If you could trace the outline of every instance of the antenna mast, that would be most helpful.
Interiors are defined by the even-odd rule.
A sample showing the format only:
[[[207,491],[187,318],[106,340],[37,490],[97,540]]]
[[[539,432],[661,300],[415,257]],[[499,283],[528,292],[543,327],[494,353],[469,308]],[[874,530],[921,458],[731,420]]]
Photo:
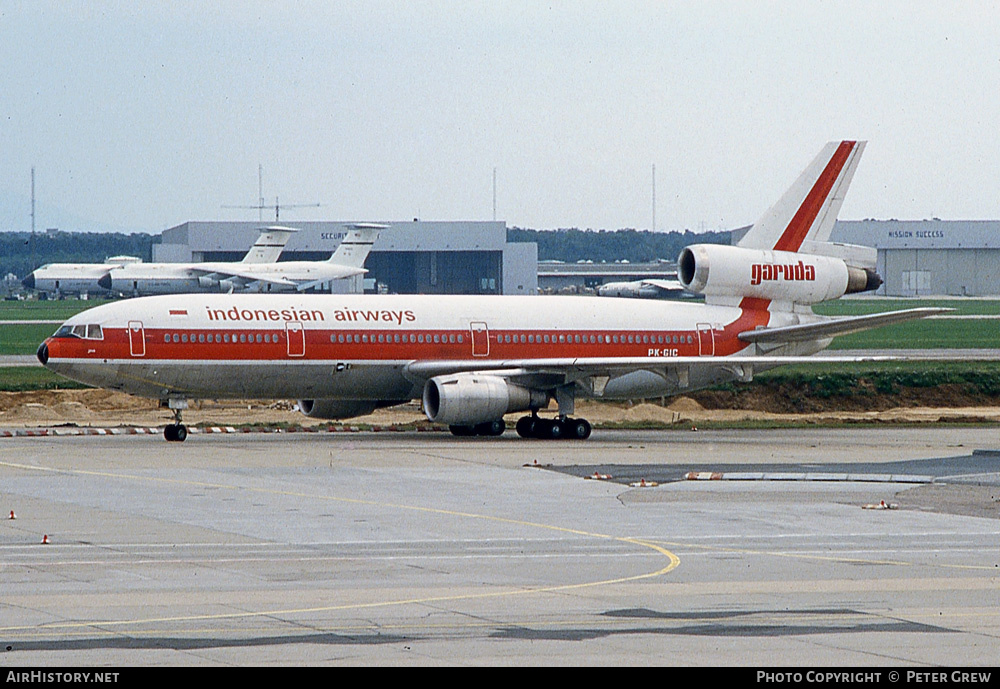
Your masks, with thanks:
[[[263,223],[263,210],[271,207],[265,204],[262,189],[262,165],[258,164],[258,204],[249,206],[243,205],[223,205],[222,208],[233,209],[257,209],[259,212],[259,220]],[[274,204],[275,216],[275,222],[279,222],[280,209],[315,207],[321,207],[321,203],[303,204],[280,204],[276,195]]]
[[[655,167],[655,163],[652,166],[652,231],[655,232],[656,230],[656,186]]]
[[[262,223],[263,219],[263,215],[264,199],[262,191],[262,166],[260,163],[258,166],[258,197],[259,215],[259,219]]]
[[[35,261],[35,227],[36,223],[35,202],[35,167],[31,166],[31,216],[30,255],[30,270],[34,270],[36,268]]]

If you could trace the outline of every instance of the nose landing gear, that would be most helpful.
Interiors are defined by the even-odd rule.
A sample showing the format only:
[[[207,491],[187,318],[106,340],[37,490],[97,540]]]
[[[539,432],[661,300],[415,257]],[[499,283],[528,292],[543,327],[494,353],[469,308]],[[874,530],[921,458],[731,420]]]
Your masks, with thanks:
[[[171,425],[167,425],[164,429],[164,436],[167,441],[178,442],[183,442],[187,436],[187,427],[179,422]]]
[[[182,422],[182,410],[187,408],[187,400],[179,399],[168,399],[168,405],[174,415],[174,423],[164,428],[164,439],[171,442],[182,442],[187,438],[188,432],[186,427]]]

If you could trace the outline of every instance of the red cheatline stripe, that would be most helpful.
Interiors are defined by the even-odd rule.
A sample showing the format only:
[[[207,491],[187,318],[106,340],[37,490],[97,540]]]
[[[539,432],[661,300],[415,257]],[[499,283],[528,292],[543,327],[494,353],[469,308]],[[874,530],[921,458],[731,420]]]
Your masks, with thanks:
[[[856,143],[855,141],[843,141],[838,147],[831,159],[774,247],[775,250],[792,251],[798,251],[808,232],[829,195],[834,184],[841,173]]]

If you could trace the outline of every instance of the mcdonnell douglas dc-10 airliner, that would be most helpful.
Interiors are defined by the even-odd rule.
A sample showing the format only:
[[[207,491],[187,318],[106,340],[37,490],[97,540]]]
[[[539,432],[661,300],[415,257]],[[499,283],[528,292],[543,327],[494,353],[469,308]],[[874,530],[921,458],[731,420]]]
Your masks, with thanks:
[[[827,242],[865,143],[846,141],[828,143],[793,185],[734,246],[703,244],[686,247],[679,256],[678,277],[685,290],[705,297],[705,303],[585,297],[212,294],[145,297],[99,306],[72,317],[38,348],[38,357],[46,367],[76,381],[166,401],[176,418],[165,430],[167,440],[180,441],[188,435],[180,414],[192,398],[294,398],[307,416],[325,419],[348,418],[419,398],[430,421],[448,425],[455,435],[498,435],[504,432],[506,413],[529,412],[515,423],[520,437],[586,439],[592,431],[587,420],[573,417],[576,398],[615,400],[670,395],[730,380],[750,381],[754,373],[787,363],[799,363],[828,346],[834,336],[930,315],[942,309],[912,309],[865,316],[831,318],[814,315],[810,305],[879,287],[874,249]],[[555,417],[538,416],[554,400],[559,408]]]

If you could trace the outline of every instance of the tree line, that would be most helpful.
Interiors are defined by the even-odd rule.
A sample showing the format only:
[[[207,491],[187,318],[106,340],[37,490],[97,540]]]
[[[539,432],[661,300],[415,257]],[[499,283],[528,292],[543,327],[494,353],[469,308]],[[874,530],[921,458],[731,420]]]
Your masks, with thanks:
[[[689,230],[664,232],[654,232],[647,230],[621,229],[612,231],[598,230],[565,229],[550,231],[515,228],[508,228],[507,237],[509,242],[535,242],[538,246],[538,259],[574,262],[590,260],[611,263],[624,260],[631,262],[653,262],[659,260],[675,261],[681,250],[690,244],[701,243],[730,244],[730,235],[729,231],[715,231],[696,233]]]
[[[140,257],[143,261],[151,261],[152,245],[160,242],[160,236],[141,233],[97,233],[56,231],[43,233],[17,232],[0,232],[0,278],[11,273],[22,279],[36,268],[49,263],[102,263],[109,257],[123,255]]]

